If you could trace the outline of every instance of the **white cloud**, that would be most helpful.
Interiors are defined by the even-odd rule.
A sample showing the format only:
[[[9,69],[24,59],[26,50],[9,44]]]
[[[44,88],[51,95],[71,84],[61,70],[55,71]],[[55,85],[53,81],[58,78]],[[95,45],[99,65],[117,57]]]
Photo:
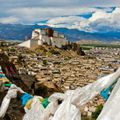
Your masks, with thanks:
[[[11,24],[20,22],[18,21],[20,20],[16,17],[13,17],[12,16],[8,17],[0,18],[0,23],[6,24],[10,23]]]
[[[113,9],[112,10],[111,6],[117,6],[120,4],[120,0],[59,0],[61,1],[53,0],[5,0],[0,0],[0,23],[14,23],[33,24],[39,22],[43,20],[48,20],[47,24],[56,27],[63,27],[79,29],[80,30],[93,32],[102,31],[119,30],[120,28],[120,9],[116,8],[112,13],[110,13]],[[78,16],[79,15],[84,15],[89,13],[92,13],[92,17],[88,19]],[[65,17],[60,17],[63,16]],[[42,24],[44,23],[39,23]]]
[[[97,12],[93,14],[91,18],[89,19],[90,23],[90,25],[89,23],[90,27],[92,27],[94,30],[103,32],[106,31],[120,31],[120,19],[119,21],[120,17],[120,8],[116,8],[112,13],[101,12]]]
[[[89,13],[93,13],[97,11],[111,11],[111,8],[100,9],[96,8],[88,8],[72,7],[55,7],[57,8],[50,7],[46,8],[42,7],[43,8],[37,7],[36,8],[32,7],[33,8],[27,7],[29,8],[15,8],[8,11],[7,10],[7,14],[14,15],[21,19],[22,24],[23,23],[28,23],[26,24],[37,22],[35,21],[40,21],[49,19],[61,16],[68,16],[79,15],[84,14],[82,15]]]
[[[112,9],[108,7],[116,6],[120,5],[120,0],[0,0],[0,18],[2,18],[11,16],[15,16],[19,19],[21,23],[26,23],[30,24],[35,22],[36,21],[44,20],[49,19],[53,17],[65,16],[68,15],[70,16],[84,14],[90,12],[96,12],[96,10],[100,10],[104,9],[106,11]],[[99,9],[94,7],[107,7],[105,8]],[[85,6],[86,8],[83,7]]]
[[[84,31],[95,32],[101,32],[116,31],[120,31],[120,8],[116,8],[112,13],[107,13],[107,12],[102,10],[100,11],[101,10],[94,12],[96,13],[93,13],[92,17],[91,17],[88,19],[83,18],[78,16],[60,17],[54,18],[48,21],[47,24],[48,25],[52,26],[53,27],[63,27],[77,29]]]
[[[80,21],[85,21],[85,18],[84,18],[77,16],[70,16],[66,17],[60,17],[54,18],[50,20],[48,20],[47,25],[54,27],[64,27],[71,28],[73,25],[77,25],[75,24],[82,22]]]

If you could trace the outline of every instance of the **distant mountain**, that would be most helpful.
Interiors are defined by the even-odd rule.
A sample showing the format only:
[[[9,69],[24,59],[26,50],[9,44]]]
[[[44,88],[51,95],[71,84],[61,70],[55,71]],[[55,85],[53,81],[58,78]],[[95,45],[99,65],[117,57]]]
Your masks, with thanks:
[[[92,33],[76,30],[78,29],[74,29],[60,28],[53,28],[57,31],[64,34],[67,38],[67,39],[71,41],[84,40],[97,40],[109,42],[114,41],[119,41],[120,39],[120,32],[116,32],[100,33]],[[23,41],[27,35],[27,37],[31,37],[31,34],[34,29],[39,28],[45,28],[49,26],[30,25],[26,25],[16,24],[0,24],[0,39],[5,40],[21,40]]]
[[[107,42],[114,41],[120,41],[120,32],[114,32],[100,33],[90,33],[82,31],[77,30],[75,29],[71,29],[59,28],[55,28],[55,30],[60,31],[58,32],[64,33],[67,38],[72,41],[79,40],[98,40]]]
[[[7,40],[24,40],[26,36],[31,37],[31,34],[34,29],[39,28],[41,27],[37,25],[28,25],[14,24],[0,24],[0,39]],[[42,26],[44,28],[47,26]]]

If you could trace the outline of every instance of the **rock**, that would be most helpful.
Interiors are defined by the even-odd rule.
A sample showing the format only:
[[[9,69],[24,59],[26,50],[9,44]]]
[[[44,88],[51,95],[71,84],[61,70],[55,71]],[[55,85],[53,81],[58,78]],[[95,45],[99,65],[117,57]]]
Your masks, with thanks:
[[[57,64],[57,65],[61,64],[61,61],[54,61],[53,64]]]
[[[44,71],[49,69],[46,67],[41,67],[41,71]]]
[[[8,110],[4,118],[2,119],[5,120],[22,120],[23,116],[24,116],[25,112],[20,100],[14,99],[12,99],[9,106]]]
[[[84,50],[83,52],[79,45],[78,44],[77,50],[77,54],[83,56],[85,56]]]
[[[94,106],[90,106],[92,107],[89,107],[89,111],[91,112],[95,112],[96,108]]]
[[[12,99],[9,106],[6,114],[4,118],[0,118],[0,120],[22,120],[24,113],[25,115],[24,108],[22,106],[21,101],[17,99]],[[7,93],[7,91],[3,91],[5,92],[0,92],[0,104],[1,104],[3,99]]]
[[[62,88],[60,88],[54,83],[50,81],[47,81],[43,83],[36,83],[35,86],[35,95],[38,95],[43,97],[47,97],[56,92],[64,92],[60,89]]]
[[[88,112],[88,108],[87,105],[84,109],[85,112]]]
[[[32,85],[35,81],[36,83],[36,81],[35,77],[30,76],[25,74],[21,74],[20,76],[26,86],[27,86],[30,90]]]
[[[77,47],[78,47],[77,43],[72,43],[72,49],[73,51],[77,51]]]
[[[4,73],[9,80],[14,84],[15,84],[23,89],[23,90],[28,91],[29,91],[28,87],[26,86],[20,77],[17,70],[15,66],[12,62],[9,62],[9,60],[8,56],[4,54],[0,54],[0,66],[1,66]],[[6,71],[7,68],[8,71]]]
[[[61,73],[59,69],[55,69],[51,72],[54,74],[60,74]]]
[[[92,116],[92,112],[88,111],[87,114],[90,118]]]
[[[71,61],[70,63],[73,65],[79,65],[80,63],[80,61]]]

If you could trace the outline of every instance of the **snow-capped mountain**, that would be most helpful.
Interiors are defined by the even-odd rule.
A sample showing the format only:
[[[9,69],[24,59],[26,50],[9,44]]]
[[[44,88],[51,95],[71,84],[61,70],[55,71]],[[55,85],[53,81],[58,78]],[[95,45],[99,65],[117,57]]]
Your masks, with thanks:
[[[116,7],[118,8],[112,9],[114,10],[110,12],[106,11],[100,9],[93,13],[86,14],[77,16],[68,16],[58,17],[50,19],[44,23],[46,25],[57,28],[62,28],[75,29],[86,32],[95,33],[95,32],[98,33],[115,32],[120,32],[120,7]],[[43,24],[40,21],[39,25]]]

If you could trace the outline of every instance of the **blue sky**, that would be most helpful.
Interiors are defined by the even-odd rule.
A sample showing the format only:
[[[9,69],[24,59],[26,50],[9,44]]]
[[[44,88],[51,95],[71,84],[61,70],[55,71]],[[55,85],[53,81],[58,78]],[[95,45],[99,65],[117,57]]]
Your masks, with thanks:
[[[119,31],[120,27],[120,23],[118,19],[120,19],[120,11],[119,13],[120,0],[0,0],[0,23],[5,23],[3,24],[10,23],[14,24],[17,23],[28,24],[32,24],[36,23],[49,25],[55,27],[63,27],[79,29],[80,30],[94,32],[104,30],[101,28],[106,28],[106,31],[109,31],[111,29]],[[44,22],[39,22],[42,21]]]

